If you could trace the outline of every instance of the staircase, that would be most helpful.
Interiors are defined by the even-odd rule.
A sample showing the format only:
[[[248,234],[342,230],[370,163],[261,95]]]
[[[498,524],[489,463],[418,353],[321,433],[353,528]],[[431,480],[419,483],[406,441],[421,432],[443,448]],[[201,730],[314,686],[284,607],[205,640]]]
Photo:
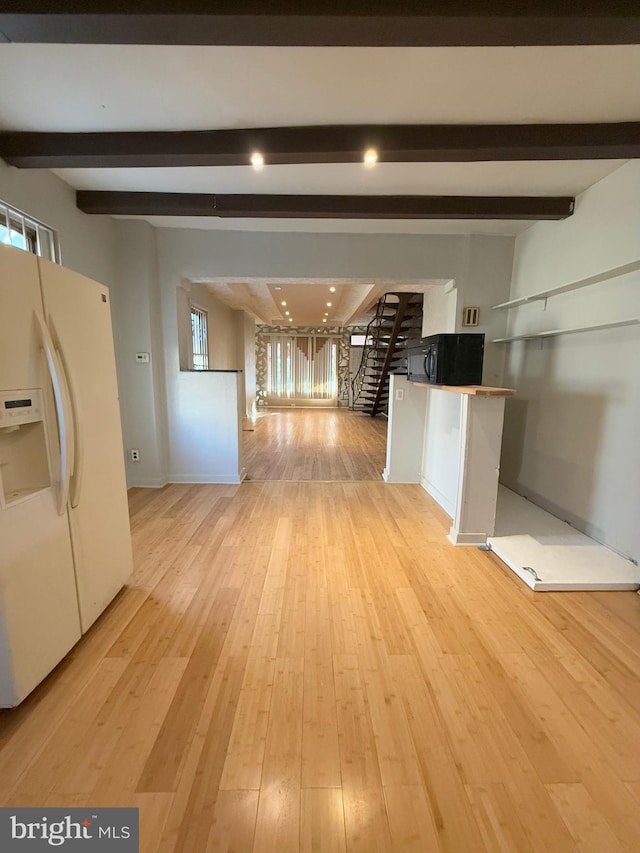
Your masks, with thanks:
[[[352,408],[370,415],[386,414],[388,407],[389,374],[404,367],[404,344],[407,339],[421,337],[422,319],[423,293],[386,293],[377,303],[375,316],[367,328],[364,350],[360,366],[352,382]]]

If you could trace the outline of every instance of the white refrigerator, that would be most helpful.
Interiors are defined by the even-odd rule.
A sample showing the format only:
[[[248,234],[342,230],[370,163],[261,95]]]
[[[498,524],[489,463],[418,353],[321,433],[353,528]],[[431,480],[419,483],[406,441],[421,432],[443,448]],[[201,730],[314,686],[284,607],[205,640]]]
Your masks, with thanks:
[[[105,286],[22,250],[0,245],[0,708],[18,705],[72,648],[124,585],[132,571],[132,555],[110,309],[109,292]]]

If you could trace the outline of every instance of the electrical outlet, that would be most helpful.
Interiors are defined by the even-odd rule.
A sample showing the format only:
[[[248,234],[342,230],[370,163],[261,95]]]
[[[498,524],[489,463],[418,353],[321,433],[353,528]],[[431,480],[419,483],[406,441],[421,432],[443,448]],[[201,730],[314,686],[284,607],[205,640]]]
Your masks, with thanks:
[[[134,449],[130,450],[130,460],[133,462],[139,462],[140,460],[140,451],[137,449]]]
[[[404,389],[396,389],[395,396],[396,401],[402,401],[404,397]]]

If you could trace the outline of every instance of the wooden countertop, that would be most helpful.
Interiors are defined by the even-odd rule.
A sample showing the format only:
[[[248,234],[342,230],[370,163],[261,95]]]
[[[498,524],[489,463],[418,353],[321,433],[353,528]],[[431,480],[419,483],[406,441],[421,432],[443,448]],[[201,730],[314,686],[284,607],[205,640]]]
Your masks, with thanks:
[[[476,396],[491,397],[506,397],[514,395],[516,393],[515,389],[501,388],[486,386],[457,386],[439,385],[426,383],[412,382],[416,386]]]

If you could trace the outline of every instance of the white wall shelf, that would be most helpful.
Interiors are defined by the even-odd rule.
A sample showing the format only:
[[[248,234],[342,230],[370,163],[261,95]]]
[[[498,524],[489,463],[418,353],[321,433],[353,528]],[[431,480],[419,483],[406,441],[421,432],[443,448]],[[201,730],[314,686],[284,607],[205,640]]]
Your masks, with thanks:
[[[605,323],[558,329],[531,333],[502,338],[494,339],[492,343],[509,343],[514,341],[538,339],[582,332],[595,331],[617,327],[640,324],[640,318],[631,318],[627,319]]]
[[[634,261],[588,277],[549,289],[511,300],[492,306],[492,310],[505,310],[521,306],[536,301],[543,301],[551,297],[596,284],[633,272],[640,270],[640,260]]]

